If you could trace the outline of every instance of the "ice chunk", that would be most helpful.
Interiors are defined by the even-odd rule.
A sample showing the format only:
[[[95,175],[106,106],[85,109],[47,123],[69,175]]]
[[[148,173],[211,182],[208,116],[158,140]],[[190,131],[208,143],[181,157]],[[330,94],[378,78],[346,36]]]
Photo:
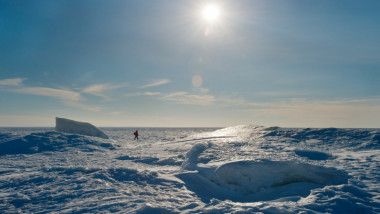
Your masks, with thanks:
[[[288,200],[297,200],[301,197],[305,197],[310,194],[311,190],[331,185],[347,184],[349,176],[346,172],[338,169],[289,161],[273,161],[265,160],[248,161],[238,161],[225,163],[216,168],[212,167],[197,167],[197,171],[180,173],[175,176],[185,182],[186,187],[197,194],[203,200],[207,202],[214,198],[221,200],[230,200],[240,202],[264,201],[281,199]]]
[[[109,137],[104,133],[100,130],[91,124],[89,123],[84,122],[80,122],[68,119],[56,117],[56,125],[55,130],[59,132],[78,134],[103,138],[108,139]]]
[[[333,168],[329,168],[302,163],[299,163],[287,161],[277,161],[264,160],[260,161],[241,161],[228,163],[221,166],[216,169],[211,179],[214,182],[220,186],[243,194],[250,194],[262,191],[269,188],[284,186],[294,183],[298,183],[307,182],[324,185],[334,185],[346,183],[348,178],[347,174],[344,172]]]

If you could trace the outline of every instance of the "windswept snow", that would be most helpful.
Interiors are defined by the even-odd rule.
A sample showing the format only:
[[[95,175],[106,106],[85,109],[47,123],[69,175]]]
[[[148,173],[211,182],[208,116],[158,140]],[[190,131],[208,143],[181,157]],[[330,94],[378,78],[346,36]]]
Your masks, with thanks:
[[[151,128],[139,129],[140,140],[133,140],[133,129],[123,128],[112,128],[104,129],[110,139],[97,138],[74,134],[56,132],[51,129],[15,128],[0,128],[0,209],[2,213],[193,213],[380,213],[380,174],[379,129],[294,129],[275,127],[249,126],[237,126],[221,129],[179,129]]]
[[[309,164],[286,161],[279,161],[262,160],[258,161],[238,161],[225,164],[217,168],[211,176],[211,181],[224,188],[242,195],[251,195],[257,193],[261,193],[268,191],[272,193],[275,192],[279,193],[278,189],[289,191],[289,189],[284,187],[289,185],[293,185],[290,189],[293,190],[296,188],[294,184],[298,184],[300,185],[299,189],[307,188],[305,183],[324,185],[335,185],[347,183],[348,176],[345,172],[332,168],[328,168]],[[254,197],[262,200],[262,197]]]
[[[64,118],[62,118],[56,117],[56,125],[55,130],[59,132],[75,134],[79,134],[83,135],[90,136],[98,137],[108,139],[108,136],[102,132],[102,131],[91,124],[90,123],[80,122]]]
[[[186,170],[192,170],[196,168],[197,161],[200,154],[206,149],[206,145],[201,143],[198,143],[193,146],[190,151],[186,153],[185,159],[183,163],[182,164],[181,169]]]
[[[311,160],[326,160],[333,157],[329,154],[324,152],[308,150],[294,150],[295,153],[301,157],[305,157]]]
[[[224,200],[228,199],[234,201],[247,202],[275,200],[276,199],[284,199],[288,197],[307,197],[312,189],[320,188],[329,185],[347,184],[348,180],[348,176],[346,172],[334,168],[330,168],[308,164],[283,161],[257,160],[259,161],[241,161],[225,163],[216,168],[200,168],[198,173],[191,172],[178,174],[177,176],[186,182],[188,187],[198,194],[203,200],[208,201],[214,198]]]
[[[0,155],[15,154],[26,154],[39,153],[47,151],[55,152],[56,151],[65,151],[72,147],[80,148],[84,151],[91,151],[96,150],[101,148],[114,149],[113,145],[107,142],[97,141],[93,139],[86,138],[82,136],[78,135],[74,135],[61,133],[57,132],[46,132],[44,133],[32,133],[27,135],[20,138],[11,138],[0,143]]]

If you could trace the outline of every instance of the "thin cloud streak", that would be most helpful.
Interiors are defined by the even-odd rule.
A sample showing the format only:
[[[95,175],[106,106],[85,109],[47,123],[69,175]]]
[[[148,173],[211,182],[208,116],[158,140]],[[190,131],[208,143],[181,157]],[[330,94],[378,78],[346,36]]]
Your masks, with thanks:
[[[22,87],[15,89],[11,89],[11,91],[19,93],[26,94],[36,95],[52,97],[57,98],[62,100],[66,100],[77,101],[81,99],[81,97],[80,93],[69,90],[57,89],[42,87]]]
[[[27,87],[22,84],[25,79],[26,78],[14,78],[10,79],[6,79],[0,80],[0,86],[7,86],[11,88],[6,88],[6,90],[17,93],[27,94],[34,95],[45,96],[57,98],[63,100],[70,100],[77,101],[81,99],[81,97],[80,93],[69,90],[63,89],[58,89],[43,87]]]
[[[106,84],[95,84],[82,89],[82,92],[88,94],[96,96],[101,97],[107,100],[111,100],[111,97],[110,97],[105,94],[104,93],[108,91],[117,89],[126,87],[129,85],[125,84],[112,85]]]
[[[147,91],[149,92],[141,92],[131,93],[125,94],[126,97],[130,97],[143,96],[156,96],[162,94],[158,92],[151,92]]]
[[[42,96],[52,97],[58,99],[65,105],[71,107],[77,108],[88,111],[93,112],[98,112],[103,109],[101,107],[89,105],[82,103],[78,102],[83,99],[82,98],[80,93],[68,90],[58,89],[39,87],[24,87],[12,90],[11,91],[24,94],[29,94],[33,95]]]
[[[119,116],[123,114],[123,112],[119,111],[115,111],[107,113],[112,116]]]
[[[143,94],[143,95],[152,96],[160,95],[160,93],[158,92],[146,92],[144,93]]]
[[[88,111],[95,112],[101,111],[100,107],[88,105],[83,103],[79,102],[83,100],[81,93],[66,89],[59,89],[44,87],[28,87],[23,85],[22,82],[26,79],[20,78],[15,78],[11,79],[6,79],[0,80],[0,86],[6,86],[5,90],[16,93],[31,95],[40,96],[51,97],[60,100],[64,105],[81,109]]]
[[[67,106],[81,109],[87,111],[94,112],[98,112],[102,110],[103,108],[96,106],[89,105],[73,101],[69,100],[64,100],[61,102]]]
[[[141,86],[140,88],[144,89],[145,88],[153,87],[162,85],[170,83],[171,81],[167,79],[159,79],[161,80],[157,80],[145,85]]]
[[[208,106],[214,104],[215,100],[216,101],[214,96],[205,94],[200,95],[194,94],[190,94],[186,92],[176,92],[164,96],[160,99],[164,100],[171,101],[182,104],[189,105],[197,105]]]
[[[380,107],[380,97],[372,97],[374,98],[369,98],[346,100],[338,100],[334,101],[318,100],[296,99],[292,99],[288,101],[265,103],[257,103],[254,108],[246,109],[242,111],[248,113],[259,121],[261,120],[273,124],[298,127],[326,127],[326,125],[331,126],[351,128],[366,127],[379,128],[380,115],[378,114]]]
[[[10,79],[6,79],[0,80],[0,86],[21,86],[23,81],[26,79],[24,78],[14,78]]]
[[[380,114],[379,116],[380,102],[380,97],[369,97],[352,99],[330,100],[320,100],[300,98],[294,98],[285,100],[269,102],[254,102],[243,99],[245,98],[223,96],[218,97],[208,94],[192,94],[182,91],[168,94],[161,97],[161,100],[169,101],[185,105],[190,105],[209,106],[213,108],[224,107],[232,107],[235,111],[239,112],[247,118],[252,118],[259,123],[265,125],[272,125],[274,124],[283,126],[304,127],[321,127],[330,126],[352,128],[364,127],[373,128],[379,128]]]

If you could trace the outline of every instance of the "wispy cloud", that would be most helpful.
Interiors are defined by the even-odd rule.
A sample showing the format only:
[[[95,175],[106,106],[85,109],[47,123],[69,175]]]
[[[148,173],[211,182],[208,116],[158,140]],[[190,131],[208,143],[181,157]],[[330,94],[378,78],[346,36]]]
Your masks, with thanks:
[[[96,84],[87,87],[83,89],[82,90],[83,93],[90,94],[95,96],[102,97],[108,100],[112,99],[104,93],[108,91],[121,88],[126,87],[129,85],[127,84],[119,84],[115,85],[105,84]]]
[[[22,82],[26,79],[24,78],[13,78],[11,79],[6,79],[0,80],[0,86],[18,86],[22,85]]]
[[[187,92],[176,92],[164,96],[160,99],[176,102],[181,104],[192,105],[201,105],[205,106],[214,104],[214,103],[216,100],[214,96],[206,94],[190,94]]]
[[[12,89],[10,90],[19,93],[35,95],[46,96],[57,98],[63,100],[67,100],[76,101],[80,100],[81,96],[80,93],[69,90],[40,87],[19,87],[21,88]]]
[[[160,93],[158,92],[146,92],[142,94],[149,96],[153,96],[160,95]]]
[[[255,107],[245,110],[257,119],[263,118],[267,121],[271,121],[274,124],[291,126],[310,127],[324,127],[328,126],[347,127],[378,127],[380,119],[380,97],[373,97],[371,98],[336,100],[332,101],[328,100],[291,99],[286,101],[263,103],[257,103]]]
[[[61,101],[65,105],[71,107],[79,108],[88,111],[96,112],[101,110],[101,108],[96,106],[89,105],[82,103],[83,99],[81,93],[68,89],[60,89],[44,87],[33,87],[25,86],[22,84],[25,79],[21,78],[14,78],[12,79],[6,79],[0,80],[0,86],[4,86],[3,90],[16,93],[32,95],[49,97],[57,99]]]
[[[321,100],[298,98],[265,102],[247,100],[242,97],[234,96],[216,96],[209,94],[192,94],[188,92],[181,91],[168,94],[161,96],[160,99],[186,105],[194,105],[209,106],[213,108],[224,107],[231,107],[235,110],[240,112],[246,118],[253,118],[258,123],[269,125],[279,125],[299,127],[324,127],[328,126],[345,127],[379,127],[380,115],[380,97],[370,97],[350,99],[330,100]]]
[[[130,97],[141,96],[156,96],[162,94],[158,92],[151,92],[147,91],[149,92],[143,92],[129,93],[125,94],[126,97]]]
[[[67,106],[81,109],[87,111],[94,112],[98,112],[102,110],[102,108],[98,106],[90,105],[79,102],[77,102],[70,100],[62,100],[62,103],[66,105]]]
[[[310,93],[304,90],[300,90],[294,91],[289,90],[287,91],[265,91],[257,92],[256,94],[261,96],[270,97],[287,97],[302,96],[306,96]]]
[[[123,112],[119,111],[112,111],[114,112],[109,112],[109,115],[114,116],[118,116],[123,114]]]
[[[380,105],[380,97],[370,97],[366,98],[349,99],[331,100],[320,100],[300,98],[295,98],[281,101],[271,102],[266,102],[256,103],[252,102],[250,103],[246,103],[250,106],[253,106],[270,109],[280,109],[280,108],[284,109],[293,108],[299,106],[307,106],[311,109],[312,108],[317,108],[321,106],[325,106],[329,107],[336,106],[376,106]]]
[[[248,106],[252,105],[252,103],[240,97],[234,96],[235,97],[227,96],[216,97],[217,102],[222,105],[239,106]]]
[[[215,96],[211,94],[207,93],[210,91],[207,89],[202,89],[197,92],[193,93],[185,92],[186,91],[174,92],[169,94],[163,95],[159,98],[162,100],[171,101],[181,104],[188,105],[197,105],[206,106],[210,105],[219,106],[251,106],[255,104],[250,102],[244,99],[237,96]]]
[[[170,83],[171,81],[167,79],[159,79],[161,80],[156,80],[152,82],[142,86],[139,88],[146,88],[153,87],[166,84]]]
[[[91,94],[99,96],[103,91],[108,90],[109,86],[105,84],[99,84],[95,85],[89,86],[83,89],[82,91],[85,93]]]
[[[84,110],[93,112],[97,112],[101,110],[103,108],[96,106],[90,105],[82,103],[83,99],[80,93],[74,91],[62,89],[58,89],[41,87],[20,87],[22,88],[12,89],[11,91],[24,94],[28,94],[40,96],[45,96],[55,98],[59,100],[65,105],[71,107],[78,108]]]

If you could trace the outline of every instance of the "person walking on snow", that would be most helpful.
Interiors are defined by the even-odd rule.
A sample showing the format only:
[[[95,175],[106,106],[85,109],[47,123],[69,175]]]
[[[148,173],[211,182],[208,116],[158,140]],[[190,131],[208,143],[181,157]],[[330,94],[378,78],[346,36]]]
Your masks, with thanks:
[[[137,129],[134,133],[135,138],[133,139],[136,140],[137,139],[138,141],[138,131]]]

